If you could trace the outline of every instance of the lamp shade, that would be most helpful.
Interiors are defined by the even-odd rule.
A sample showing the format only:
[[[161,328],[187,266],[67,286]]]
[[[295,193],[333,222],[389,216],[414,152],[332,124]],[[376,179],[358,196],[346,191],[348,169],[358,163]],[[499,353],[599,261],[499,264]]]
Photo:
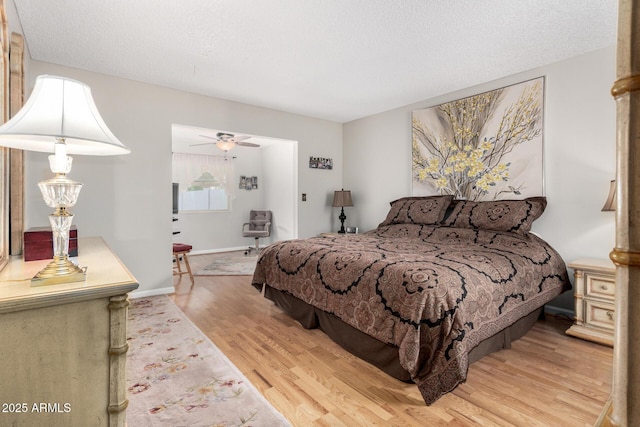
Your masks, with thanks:
[[[90,88],[85,84],[68,78],[46,75],[37,77],[33,92],[21,110],[10,120],[0,127],[0,146],[43,152],[54,152],[54,144],[59,138],[64,140],[68,154],[91,155],[113,155],[126,154],[131,151],[120,142],[108,128],[98,111],[92,97]]]
[[[335,191],[332,206],[335,207],[346,207],[353,206],[353,204],[350,191],[340,190],[342,191]]]
[[[613,180],[610,183],[610,188],[608,196],[606,201],[602,209],[602,211],[615,211],[617,202],[616,195],[616,182],[617,181]]]

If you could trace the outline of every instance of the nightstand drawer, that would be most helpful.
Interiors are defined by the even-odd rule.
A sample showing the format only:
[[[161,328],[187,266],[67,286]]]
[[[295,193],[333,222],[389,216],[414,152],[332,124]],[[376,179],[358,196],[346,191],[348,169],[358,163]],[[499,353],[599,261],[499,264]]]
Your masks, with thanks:
[[[615,280],[610,276],[605,276],[589,273],[585,273],[586,291],[586,296],[591,297],[600,297],[609,300],[613,300],[615,297]]]
[[[588,325],[613,330],[614,326],[615,313],[613,304],[602,303],[591,300],[585,300],[585,321]]]

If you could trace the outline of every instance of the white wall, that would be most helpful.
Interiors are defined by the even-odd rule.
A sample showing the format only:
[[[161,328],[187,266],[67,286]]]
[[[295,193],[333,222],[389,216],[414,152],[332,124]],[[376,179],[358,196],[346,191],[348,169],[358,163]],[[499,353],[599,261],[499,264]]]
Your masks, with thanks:
[[[298,141],[298,191],[308,193],[310,202],[298,204],[298,236],[308,237],[330,229],[332,211],[326,197],[342,184],[342,124],[188,93],[32,60],[26,82],[26,91],[28,96],[37,75],[52,74],[66,76],[85,82],[91,87],[97,107],[111,130],[133,152],[127,156],[109,157],[76,156],[70,178],[85,184],[73,213],[80,237],[101,235],[139,280],[141,292],[172,288],[171,261],[172,224],[171,205],[171,124],[175,123],[204,128],[233,129],[239,132]],[[25,165],[25,227],[46,225],[50,209],[44,204],[37,188],[37,181],[50,177],[45,154],[27,153]],[[307,168],[309,156],[333,157],[338,167],[331,171],[324,171],[322,180],[317,179],[315,171]],[[218,227],[220,239],[230,230],[224,221],[211,223],[212,228]]]
[[[270,239],[264,239],[265,242],[292,239],[298,237],[298,222],[297,211],[298,207],[297,174],[298,170],[297,153],[297,141],[281,141],[267,146],[262,149],[263,183],[265,205],[264,209],[272,211],[273,221]]]
[[[615,48],[611,47],[491,82],[344,124],[344,186],[352,191],[354,203],[348,222],[364,229],[375,228],[385,217],[391,200],[411,194],[411,111],[428,107],[545,75],[544,173],[548,206],[542,217],[534,223],[533,229],[555,247],[567,262],[579,257],[607,258],[614,245],[615,221],[612,212],[600,212],[608,193],[609,181],[615,177],[615,103],[609,92],[615,78]],[[573,310],[573,295],[568,291],[551,304],[569,310]]]

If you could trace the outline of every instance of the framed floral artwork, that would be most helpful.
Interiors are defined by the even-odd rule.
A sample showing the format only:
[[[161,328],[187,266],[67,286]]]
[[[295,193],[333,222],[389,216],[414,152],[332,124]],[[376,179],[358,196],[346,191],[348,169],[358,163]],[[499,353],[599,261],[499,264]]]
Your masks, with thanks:
[[[484,200],[517,199],[544,195],[543,164],[543,135],[544,77],[532,80],[412,112],[412,192],[414,196],[441,194],[451,194],[457,198],[477,201]]]

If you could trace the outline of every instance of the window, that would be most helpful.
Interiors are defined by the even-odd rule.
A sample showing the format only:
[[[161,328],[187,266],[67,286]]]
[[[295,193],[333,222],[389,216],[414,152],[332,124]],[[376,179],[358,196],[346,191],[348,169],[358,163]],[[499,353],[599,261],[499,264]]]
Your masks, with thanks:
[[[230,209],[230,200],[233,194],[233,188],[231,184],[233,175],[233,160],[227,157],[184,153],[172,153],[173,182],[178,183],[178,211],[218,211]]]

